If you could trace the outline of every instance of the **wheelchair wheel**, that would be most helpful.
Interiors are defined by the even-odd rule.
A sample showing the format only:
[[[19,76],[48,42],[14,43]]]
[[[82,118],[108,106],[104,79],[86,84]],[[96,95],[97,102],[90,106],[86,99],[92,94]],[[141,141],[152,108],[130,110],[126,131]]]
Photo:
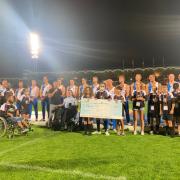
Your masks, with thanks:
[[[2,137],[6,134],[7,130],[7,123],[5,119],[1,117],[0,118],[0,137]]]

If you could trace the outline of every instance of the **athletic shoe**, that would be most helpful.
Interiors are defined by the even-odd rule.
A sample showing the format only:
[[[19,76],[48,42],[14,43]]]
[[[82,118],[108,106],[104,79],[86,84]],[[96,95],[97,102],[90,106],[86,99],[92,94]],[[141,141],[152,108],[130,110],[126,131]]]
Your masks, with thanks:
[[[118,134],[116,135],[121,136],[121,133],[119,132],[116,133]]]
[[[116,133],[118,131],[115,129],[112,130]]]
[[[110,135],[108,131],[106,131],[105,134],[107,136],[109,136]]]
[[[153,131],[150,131],[150,135],[153,135],[154,134]]]
[[[101,134],[101,131],[95,131],[91,133],[94,134],[92,135]]]
[[[123,136],[125,136],[125,133],[123,132],[120,134]]]
[[[137,131],[134,131],[133,134],[136,135],[137,135]]]
[[[29,131],[29,129],[24,129],[20,132],[25,133]]]
[[[141,131],[141,135],[144,136],[144,131]]]
[[[129,123],[126,125],[130,126],[133,124]]]

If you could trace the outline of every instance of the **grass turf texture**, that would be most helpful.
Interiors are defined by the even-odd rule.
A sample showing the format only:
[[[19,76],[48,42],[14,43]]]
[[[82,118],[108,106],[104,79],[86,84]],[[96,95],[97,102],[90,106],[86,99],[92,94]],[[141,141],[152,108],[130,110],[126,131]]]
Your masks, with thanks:
[[[15,180],[24,179],[54,179],[52,180],[61,179],[65,180],[76,179],[103,179],[114,179],[111,177],[118,177],[123,176],[129,179],[179,179],[180,175],[180,137],[173,138],[161,136],[154,136],[146,135],[142,137],[141,135],[133,136],[129,133],[124,137],[119,137],[113,134],[107,138],[103,135],[85,136],[80,133],[54,132],[44,128],[34,127],[35,131],[27,136],[16,137],[10,140],[5,138],[0,139],[0,179],[11,179]]]

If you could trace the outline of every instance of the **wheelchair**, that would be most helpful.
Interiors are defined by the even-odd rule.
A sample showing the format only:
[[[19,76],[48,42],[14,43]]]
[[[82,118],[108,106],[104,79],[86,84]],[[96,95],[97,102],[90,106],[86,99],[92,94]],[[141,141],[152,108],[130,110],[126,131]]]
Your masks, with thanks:
[[[17,125],[17,123],[12,121],[12,120],[9,119],[4,117],[0,117],[0,138],[3,137],[8,136],[6,137],[10,139],[12,138],[16,135],[23,135],[21,134],[27,135],[28,132],[22,133],[22,132],[21,128]],[[30,125],[29,130],[29,131],[33,131],[33,130]]]

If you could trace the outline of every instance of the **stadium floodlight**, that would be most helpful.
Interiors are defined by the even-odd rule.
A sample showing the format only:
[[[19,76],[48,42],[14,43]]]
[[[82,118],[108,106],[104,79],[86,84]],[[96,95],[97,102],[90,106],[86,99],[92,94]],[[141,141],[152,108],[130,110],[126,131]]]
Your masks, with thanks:
[[[31,55],[32,59],[38,59],[39,58],[40,44],[39,38],[38,34],[34,33],[30,33],[30,41]]]

